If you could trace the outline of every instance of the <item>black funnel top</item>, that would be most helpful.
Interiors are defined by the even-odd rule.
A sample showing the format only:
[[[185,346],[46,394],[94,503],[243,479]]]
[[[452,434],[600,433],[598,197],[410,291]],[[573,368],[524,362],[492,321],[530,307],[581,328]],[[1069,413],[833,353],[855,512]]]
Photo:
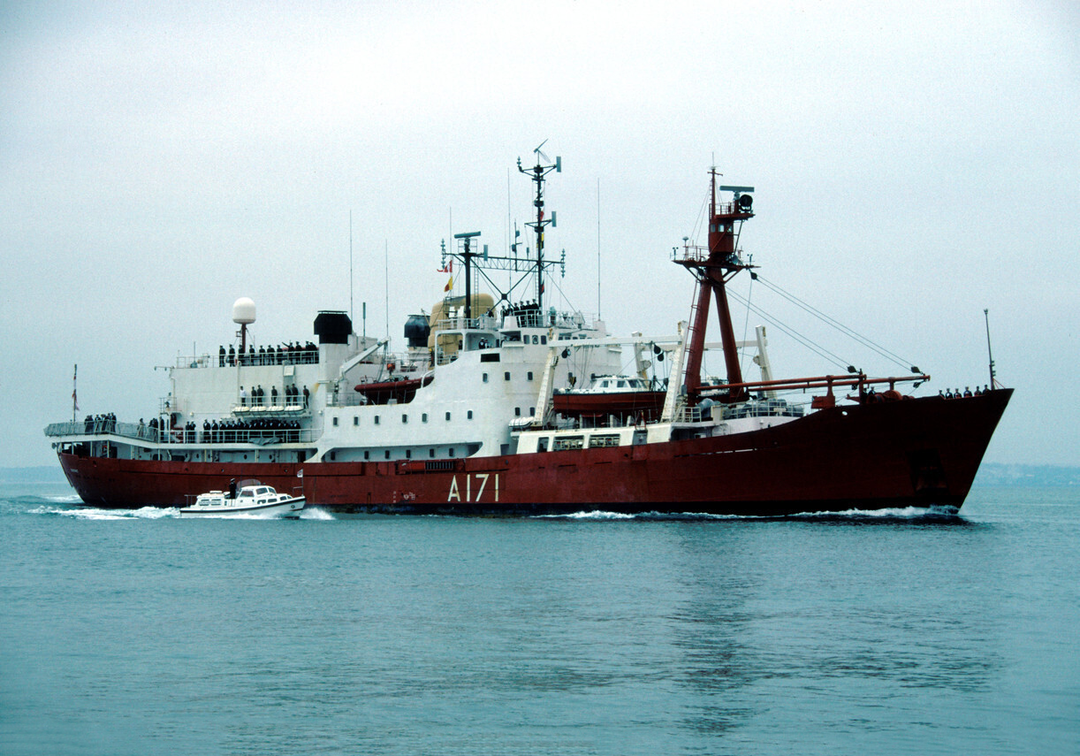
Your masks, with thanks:
[[[349,336],[352,332],[351,320],[345,312],[333,311],[321,311],[317,316],[314,322],[314,332],[318,339],[320,344],[347,344]]]

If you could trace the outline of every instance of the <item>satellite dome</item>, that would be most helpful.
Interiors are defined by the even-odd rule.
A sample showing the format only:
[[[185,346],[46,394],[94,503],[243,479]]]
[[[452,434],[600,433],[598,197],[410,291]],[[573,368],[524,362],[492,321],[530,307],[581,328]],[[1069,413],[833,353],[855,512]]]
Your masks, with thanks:
[[[234,323],[241,324],[250,324],[255,322],[256,318],[255,304],[252,299],[245,297],[241,297],[234,302],[232,310],[232,318]]]

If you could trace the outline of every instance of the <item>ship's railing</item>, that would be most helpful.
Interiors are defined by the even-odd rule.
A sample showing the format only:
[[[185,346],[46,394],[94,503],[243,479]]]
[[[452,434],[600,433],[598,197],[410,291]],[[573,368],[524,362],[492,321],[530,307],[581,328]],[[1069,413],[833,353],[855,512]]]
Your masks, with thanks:
[[[708,262],[711,257],[711,253],[708,247],[691,245],[687,245],[681,248],[677,248],[672,251],[671,258],[673,262],[683,264],[689,263],[696,264],[703,264]],[[740,249],[735,251],[732,262],[741,266],[742,265],[741,258],[742,250]]]
[[[280,394],[275,400],[272,396],[259,399],[237,396],[233,401],[232,410],[233,414],[238,416],[242,413],[246,417],[293,418],[299,416],[307,416],[311,414],[310,405],[310,398],[306,399],[302,394],[286,396]],[[182,413],[186,411],[179,401],[171,397],[164,397],[159,402],[159,415],[168,415],[172,413]]]
[[[677,409],[675,416],[675,423],[696,423],[707,422],[719,419],[730,420],[751,417],[803,417],[806,410],[805,404],[796,403],[777,398],[748,401],[730,405],[715,403],[704,403],[694,406],[682,406]]]
[[[506,314],[516,318],[517,326],[521,328],[534,328],[547,327],[548,323],[545,314],[538,309],[534,308],[525,308],[515,309],[511,308]]]
[[[557,313],[554,327],[560,329],[584,330],[592,328],[594,323],[600,319],[599,315],[594,313],[575,311],[562,311]]]
[[[310,414],[309,403],[302,395],[285,397],[280,395],[276,397],[265,397],[260,400],[249,397],[242,397],[237,399],[233,407],[233,414],[246,413],[255,416],[277,417],[278,416],[287,417]]]
[[[353,390],[352,386],[349,386],[347,390],[343,388],[342,390],[335,394],[331,393],[327,398],[326,405],[329,407],[349,407],[364,406],[366,403],[363,396]]]
[[[515,317],[517,328],[556,328],[562,330],[586,330],[599,317],[576,311],[540,311],[539,309],[519,306],[503,308],[500,312],[502,326],[498,319],[490,315],[471,318],[459,317],[443,318],[436,322],[433,328],[434,333],[450,331],[464,331],[471,330],[490,331],[508,327],[506,317]]]
[[[805,405],[789,402],[779,398],[747,402],[729,406],[713,405],[713,412],[720,410],[724,420],[752,417],[774,417],[778,416],[795,417],[802,417],[805,413]]]
[[[211,446],[249,443],[262,446],[279,443],[294,443],[309,442],[313,439],[311,431],[300,429],[264,429],[236,428],[212,430],[199,429],[173,429],[168,432],[167,444],[198,444]]]
[[[108,417],[99,417],[81,421],[49,424],[44,431],[46,436],[97,435],[111,434],[117,436],[153,441],[159,441],[158,430],[145,424],[118,422]]]
[[[504,317],[503,328],[508,327],[505,317],[515,317],[518,328],[549,328],[579,330],[584,330],[600,318],[595,315],[578,311],[562,311],[552,312],[550,308],[545,312],[529,307],[512,307],[501,310]]]
[[[45,435],[52,437],[73,436],[109,436],[141,440],[168,445],[181,444],[227,444],[250,443],[258,445],[267,445],[273,443],[311,443],[314,437],[311,430],[295,428],[252,428],[248,427],[222,428],[215,430],[173,428],[164,431],[144,424],[118,422],[104,419],[104,422],[70,422],[49,424],[45,430]]]
[[[494,318],[490,316],[482,316],[473,318],[457,317],[451,317],[438,320],[434,326],[433,331],[486,330],[494,330],[496,327],[496,322]]]
[[[675,415],[675,423],[699,423],[713,418],[712,414],[713,408],[704,408],[697,406],[692,407],[688,406],[682,406],[677,409]]]
[[[238,366],[262,366],[319,364],[319,353],[317,348],[301,348],[290,350],[275,350],[271,352],[255,352],[215,354],[204,353],[200,355],[178,356],[175,367],[182,368],[227,367]]]

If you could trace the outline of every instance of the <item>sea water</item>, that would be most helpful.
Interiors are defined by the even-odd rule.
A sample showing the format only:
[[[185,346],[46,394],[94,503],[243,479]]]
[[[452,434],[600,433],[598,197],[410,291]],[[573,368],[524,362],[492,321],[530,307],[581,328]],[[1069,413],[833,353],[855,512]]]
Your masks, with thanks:
[[[102,510],[80,507],[68,488],[8,485],[0,494],[0,754],[21,754],[1072,754],[1080,752],[1080,494],[1068,488],[976,488],[959,516],[915,510],[770,519],[619,517],[594,512],[563,518],[339,517],[308,509],[301,519],[180,519],[175,509]]]

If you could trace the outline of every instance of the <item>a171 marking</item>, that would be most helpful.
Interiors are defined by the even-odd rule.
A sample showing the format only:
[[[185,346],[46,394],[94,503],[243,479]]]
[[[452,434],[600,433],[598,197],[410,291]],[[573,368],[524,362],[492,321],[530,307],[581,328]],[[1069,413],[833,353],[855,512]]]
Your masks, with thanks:
[[[499,499],[499,473],[477,473],[475,474],[465,474],[464,479],[464,492],[459,485],[457,474],[452,479],[447,501],[481,502],[486,490],[489,494],[489,497],[493,496],[493,501],[497,503]],[[476,488],[475,498],[473,498],[473,488]],[[492,490],[488,491],[489,482]],[[464,500],[461,494],[464,493]]]

